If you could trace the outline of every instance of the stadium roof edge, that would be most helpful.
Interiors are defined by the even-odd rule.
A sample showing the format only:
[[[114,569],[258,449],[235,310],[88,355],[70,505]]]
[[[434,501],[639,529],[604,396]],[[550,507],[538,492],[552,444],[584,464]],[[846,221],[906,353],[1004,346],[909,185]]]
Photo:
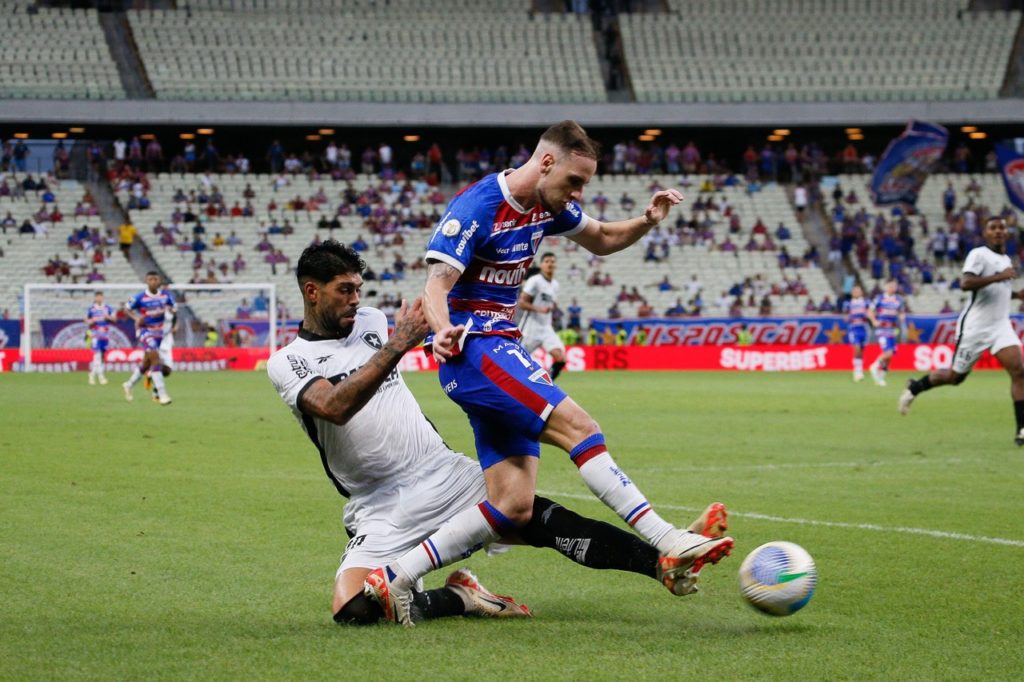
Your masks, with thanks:
[[[833,125],[899,125],[914,117],[938,123],[1024,123],[1024,99],[973,100],[969,101],[704,104],[436,104],[425,105],[339,102],[214,102],[147,100],[111,101],[0,99],[0,123],[63,123],[175,125],[192,122],[227,125],[313,125],[342,124],[348,126],[384,127],[405,125],[515,127],[548,125],[551,121],[572,118],[591,126],[630,127],[639,125],[694,126]]]

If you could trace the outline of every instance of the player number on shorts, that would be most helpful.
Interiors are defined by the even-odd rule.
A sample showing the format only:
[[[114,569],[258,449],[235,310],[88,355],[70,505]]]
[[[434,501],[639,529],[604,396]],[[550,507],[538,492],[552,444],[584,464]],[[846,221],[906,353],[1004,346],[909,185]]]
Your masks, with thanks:
[[[529,359],[522,354],[519,349],[514,348],[507,350],[507,353],[516,357],[522,364],[526,368],[531,368],[531,363]]]

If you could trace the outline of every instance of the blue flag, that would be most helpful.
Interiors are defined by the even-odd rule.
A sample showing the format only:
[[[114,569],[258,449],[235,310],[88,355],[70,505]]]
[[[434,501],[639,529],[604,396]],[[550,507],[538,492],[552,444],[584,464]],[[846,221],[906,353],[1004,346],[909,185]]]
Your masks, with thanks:
[[[911,121],[901,135],[889,143],[876,169],[870,187],[875,205],[907,204],[915,206],[920,191],[933,164],[944,153],[948,140],[948,131],[942,126],[919,121]]]
[[[1016,208],[1024,211],[1024,156],[1004,145],[998,143],[995,147],[1001,174],[1009,199]]]

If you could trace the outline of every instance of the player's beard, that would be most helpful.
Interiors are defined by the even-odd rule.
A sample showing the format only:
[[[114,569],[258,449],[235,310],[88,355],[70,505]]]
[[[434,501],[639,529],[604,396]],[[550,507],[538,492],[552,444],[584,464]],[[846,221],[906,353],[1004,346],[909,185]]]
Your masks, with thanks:
[[[538,201],[544,210],[551,214],[553,216],[560,214],[567,207],[567,202],[562,202],[561,204],[555,205],[548,197],[543,189],[538,189]]]
[[[354,326],[354,316],[352,321],[347,321],[346,317],[355,315],[357,310],[353,308],[338,315],[329,315],[321,316],[318,322],[324,336],[328,338],[345,338],[350,334]]]

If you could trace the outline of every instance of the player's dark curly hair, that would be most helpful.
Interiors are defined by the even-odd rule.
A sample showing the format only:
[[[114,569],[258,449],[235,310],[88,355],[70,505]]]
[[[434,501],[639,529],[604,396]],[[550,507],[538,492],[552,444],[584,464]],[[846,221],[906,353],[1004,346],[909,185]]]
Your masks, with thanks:
[[[333,239],[329,239],[318,244],[307,247],[301,254],[296,266],[296,275],[300,289],[308,279],[325,284],[338,275],[353,273],[362,274],[366,267],[365,263],[354,249]]]

